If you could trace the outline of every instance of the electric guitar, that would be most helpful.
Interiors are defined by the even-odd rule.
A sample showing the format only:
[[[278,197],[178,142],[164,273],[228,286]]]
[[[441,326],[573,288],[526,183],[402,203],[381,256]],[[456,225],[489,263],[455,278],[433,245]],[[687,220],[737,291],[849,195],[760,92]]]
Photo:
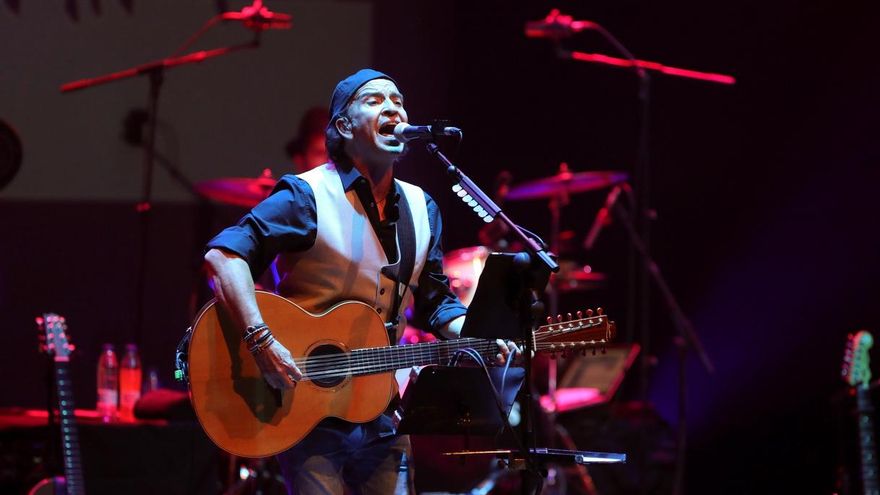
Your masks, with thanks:
[[[282,392],[269,387],[243,341],[240,330],[214,299],[201,310],[193,326],[188,356],[190,396],[197,417],[209,438],[223,450],[242,457],[266,457],[285,450],[296,444],[323,418],[334,417],[357,423],[369,422],[384,412],[397,391],[394,370],[429,364],[445,364],[461,349],[472,348],[492,362],[499,349],[495,341],[471,338],[390,347],[383,320],[370,305],[353,301],[342,302],[319,314],[310,313],[289,300],[268,292],[256,291],[257,303],[275,338],[289,350],[304,377],[294,389]],[[535,351],[562,352],[605,346],[614,336],[614,324],[601,312],[594,316],[590,310],[586,316],[580,313],[567,321],[558,321],[539,327],[532,335]]]
[[[878,472],[872,415],[873,407],[869,393],[869,386],[871,378],[869,351],[873,344],[872,335],[866,331],[861,331],[849,336],[842,369],[842,377],[855,392],[857,403],[858,427],[862,486],[864,495],[880,495],[880,484],[878,484]]]
[[[40,332],[40,349],[53,359],[58,403],[58,413],[60,425],[64,477],[56,477],[44,479],[32,488],[29,493],[35,495],[84,495],[85,493],[77,430],[74,413],[74,407],[69,365],[70,356],[74,348],[67,336],[65,319],[57,314],[48,313],[36,319]]]

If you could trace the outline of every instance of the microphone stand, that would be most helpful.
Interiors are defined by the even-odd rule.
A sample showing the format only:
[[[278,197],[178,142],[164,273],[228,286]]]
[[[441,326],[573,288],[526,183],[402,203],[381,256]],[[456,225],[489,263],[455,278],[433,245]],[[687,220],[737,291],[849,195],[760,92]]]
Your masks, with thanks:
[[[687,348],[692,348],[709,374],[713,374],[715,370],[714,366],[697,335],[694,327],[683,311],[663,276],[659,267],[649,253],[647,244],[637,231],[632,219],[621,202],[615,202],[611,209],[625,228],[632,246],[639,253],[644,269],[651,277],[659,290],[665,305],[671,316],[672,321],[678,333],[675,339],[675,344],[678,350],[679,363],[678,378],[678,420],[677,457],[674,489],[673,493],[677,494],[682,492],[685,458],[684,454],[686,449],[686,387],[685,360]]]
[[[61,86],[60,91],[66,93],[137,76],[149,76],[148,115],[145,131],[142,182],[141,200],[135,208],[139,218],[139,250],[135,289],[136,293],[135,325],[133,341],[140,345],[143,332],[144,304],[146,269],[146,263],[149,241],[149,227],[151,214],[152,184],[154,164],[156,160],[155,141],[157,122],[158,104],[165,71],[180,66],[196,63],[242,50],[257,48],[260,44],[260,29],[255,29],[252,41],[245,43],[214,49],[199,51],[180,56],[174,56],[150,62],[120,71],[95,77],[68,82]],[[210,26],[216,21],[212,18],[206,26]],[[203,34],[203,29],[198,32],[197,36]],[[187,45],[193,41],[192,36]]]
[[[675,344],[678,349],[679,371],[678,376],[678,423],[676,461],[673,495],[683,494],[684,475],[686,456],[686,388],[685,359],[688,344],[696,351],[707,372],[714,373],[714,368],[691,324],[682,311],[650,255],[650,223],[655,215],[650,206],[650,162],[649,157],[650,77],[647,70],[655,71],[667,75],[730,85],[735,84],[735,78],[728,75],[688,70],[636,59],[631,52],[600,24],[590,21],[573,21],[569,16],[561,16],[555,9],[547,18],[554,28],[572,32],[595,29],[622,54],[624,59],[605,55],[563,50],[559,44],[560,36],[554,36],[557,57],[583,62],[597,63],[633,69],[639,79],[638,97],[640,104],[638,151],[634,182],[637,193],[635,200],[636,224],[632,221],[618,202],[612,207],[625,225],[630,236],[628,314],[627,335],[631,338],[633,330],[632,322],[635,315],[636,286],[638,290],[640,340],[644,351],[641,369],[641,398],[646,401],[648,377],[650,371],[649,348],[650,285],[649,276],[654,279],[672,316],[679,335],[675,338]],[[644,267],[636,274],[634,249],[641,257]]]
[[[542,273],[558,272],[559,266],[543,244],[535,240],[533,236],[527,234],[503,212],[497,204],[443,154],[435,143],[429,141],[426,145],[428,152],[446,166],[446,171],[456,182],[453,191],[487,223],[496,220],[503,222],[509,232],[520,240],[525,247],[530,259],[528,264],[524,264],[522,276],[528,278],[527,271],[532,270]],[[522,408],[523,423],[522,440],[518,444],[525,468],[522,472],[522,494],[535,494],[540,493],[546,471],[539,464],[533,450],[536,446],[531,408],[533,403],[530,385],[534,344],[531,335],[535,320],[543,310],[538,292],[541,288],[527,286],[528,294],[528,301],[521,301],[528,306],[528,311],[522,311],[521,331],[523,344],[522,354],[525,374],[524,383],[526,383],[525,404]]]

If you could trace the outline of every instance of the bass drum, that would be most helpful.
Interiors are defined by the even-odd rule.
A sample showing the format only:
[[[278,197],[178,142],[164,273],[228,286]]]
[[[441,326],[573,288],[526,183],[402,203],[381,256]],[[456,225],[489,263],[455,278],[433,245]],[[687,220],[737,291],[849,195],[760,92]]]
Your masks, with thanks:
[[[449,277],[451,288],[465,306],[469,305],[474,296],[480,275],[490,252],[488,248],[481,246],[474,246],[451,251],[444,256],[444,273]]]

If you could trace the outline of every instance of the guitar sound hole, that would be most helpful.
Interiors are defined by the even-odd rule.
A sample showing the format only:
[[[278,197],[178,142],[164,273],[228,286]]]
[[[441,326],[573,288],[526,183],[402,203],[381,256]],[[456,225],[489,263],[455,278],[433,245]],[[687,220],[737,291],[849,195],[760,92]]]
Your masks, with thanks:
[[[334,345],[328,344],[317,346],[308,356],[311,363],[308,367],[306,373],[311,378],[313,383],[319,386],[328,388],[336,386],[346,379],[350,370],[349,357],[342,349]]]

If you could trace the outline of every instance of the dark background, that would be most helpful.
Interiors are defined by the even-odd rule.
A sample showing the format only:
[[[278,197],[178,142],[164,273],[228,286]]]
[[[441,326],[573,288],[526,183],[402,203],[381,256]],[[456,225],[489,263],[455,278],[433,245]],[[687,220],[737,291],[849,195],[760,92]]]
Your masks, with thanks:
[[[876,223],[880,152],[876,137],[876,115],[880,113],[877,16],[869,2],[622,2],[375,2],[373,8],[374,66],[394,75],[405,93],[412,122],[446,116],[465,130],[465,141],[449,156],[487,190],[499,169],[511,170],[517,183],[554,174],[561,160],[575,170],[634,170],[638,117],[636,77],[624,70],[556,59],[548,41],[525,39],[522,24],[545,16],[552,6],[578,18],[599,21],[640,58],[682,67],[736,75],[737,85],[727,86],[654,75],[651,105],[651,198],[658,217],[652,226],[652,252],[718,369],[709,376],[691,353],[687,361],[689,438],[688,487],[691,493],[832,493],[842,437],[832,422],[850,420],[831,399],[843,386],[838,376],[847,332],[879,326],[880,236]],[[41,406],[43,366],[35,351],[32,316],[49,309],[67,315],[74,338],[82,344],[76,358],[78,403],[90,408],[94,397],[93,373],[100,342],[124,343],[132,336],[137,225],[130,203],[0,201],[0,324],[4,326],[2,405]],[[169,377],[173,347],[198,303],[192,299],[204,240],[242,213],[232,208],[159,203],[152,224],[142,356],[145,363]],[[619,400],[647,399],[673,427],[676,415],[676,365],[669,314],[658,298],[652,304],[649,353],[657,359],[644,382],[635,367]],[[594,253],[573,252],[571,256],[610,276],[607,290],[574,296],[563,311],[601,302],[625,329],[626,238],[619,224],[605,230]],[[443,207],[447,249],[475,245],[478,222],[450,193],[441,167],[415,149],[400,166],[400,175],[424,185]],[[605,195],[598,192],[576,196],[563,212],[563,225],[582,239]],[[541,234],[549,234],[546,203],[507,203],[509,215]],[[568,48],[613,54],[613,49],[595,33],[586,32],[565,43]]]

